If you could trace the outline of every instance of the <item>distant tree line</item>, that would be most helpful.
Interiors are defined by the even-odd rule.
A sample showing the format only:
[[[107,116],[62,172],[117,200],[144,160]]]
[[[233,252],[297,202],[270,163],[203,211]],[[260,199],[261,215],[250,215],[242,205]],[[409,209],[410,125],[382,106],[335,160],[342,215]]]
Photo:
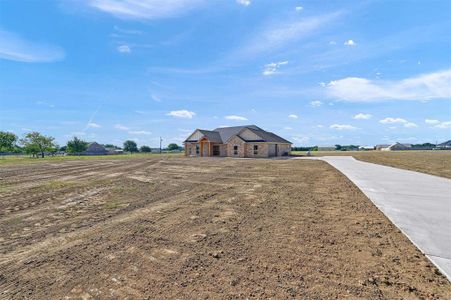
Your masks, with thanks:
[[[80,155],[87,150],[89,143],[77,137],[75,137],[68,141],[66,145],[59,147],[55,141],[54,137],[44,135],[35,131],[25,134],[20,140],[17,135],[11,132],[0,131],[0,154],[4,153],[27,154],[37,158],[40,157],[44,157],[49,155],[53,156],[60,152],[75,155]],[[117,146],[112,144],[103,144],[104,147],[109,150],[123,150],[124,152],[135,153],[148,153],[157,150],[145,145],[141,146],[138,150],[137,142],[130,140],[126,140],[123,144],[123,148]],[[184,148],[174,143],[172,143],[162,150],[173,151],[181,150]]]
[[[354,151],[359,150],[360,145],[341,145],[337,144],[336,146],[335,144],[335,150],[338,151]]]
[[[291,147],[292,151],[318,151],[318,146],[312,146],[310,147]]]

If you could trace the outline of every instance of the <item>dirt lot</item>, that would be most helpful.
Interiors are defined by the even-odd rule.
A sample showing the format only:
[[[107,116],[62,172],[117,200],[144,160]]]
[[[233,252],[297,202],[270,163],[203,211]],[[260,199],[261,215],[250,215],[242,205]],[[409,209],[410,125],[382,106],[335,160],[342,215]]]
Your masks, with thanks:
[[[273,161],[265,160],[193,159],[176,157],[47,162],[36,164],[2,166],[0,170],[0,299],[89,299],[94,298],[132,299],[177,298],[181,299],[232,298],[299,298],[320,299],[331,298],[412,299],[451,299],[451,285],[407,239],[341,174],[324,162],[295,160]]]
[[[352,156],[357,159],[365,161],[390,166],[405,169],[421,172],[442,177],[451,178],[451,151],[323,151],[318,152],[312,152],[312,154],[316,156],[335,155],[341,155]],[[305,155],[306,152],[298,152],[297,155]]]

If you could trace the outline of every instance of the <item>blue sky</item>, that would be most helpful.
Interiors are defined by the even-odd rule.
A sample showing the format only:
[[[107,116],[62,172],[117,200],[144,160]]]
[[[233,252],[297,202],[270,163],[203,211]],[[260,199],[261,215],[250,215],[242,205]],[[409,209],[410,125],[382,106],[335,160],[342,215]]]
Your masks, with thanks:
[[[134,139],[141,145],[157,146],[161,135],[165,144],[172,142],[180,143],[196,128],[212,129],[221,126],[255,124],[291,140],[295,145],[374,144],[396,142],[440,142],[451,139],[451,1],[347,1],[235,0],[123,0],[35,1],[1,0],[0,6],[0,130],[11,130],[20,136],[33,129],[55,137],[61,145],[75,135],[87,140],[120,145],[126,139]]]

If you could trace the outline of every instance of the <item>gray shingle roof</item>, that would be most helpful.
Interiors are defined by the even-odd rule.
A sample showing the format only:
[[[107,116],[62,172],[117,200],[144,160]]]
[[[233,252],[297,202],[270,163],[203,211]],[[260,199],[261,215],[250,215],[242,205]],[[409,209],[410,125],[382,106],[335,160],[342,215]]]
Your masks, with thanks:
[[[262,129],[255,125],[246,125],[242,126],[224,127],[217,128],[212,131],[206,130],[198,130],[212,142],[225,143],[232,137],[236,135],[241,131],[246,128],[262,138],[258,140],[251,140],[254,142],[263,142],[286,143],[292,143],[287,140],[271,132],[268,132]],[[187,142],[188,140],[184,141]]]

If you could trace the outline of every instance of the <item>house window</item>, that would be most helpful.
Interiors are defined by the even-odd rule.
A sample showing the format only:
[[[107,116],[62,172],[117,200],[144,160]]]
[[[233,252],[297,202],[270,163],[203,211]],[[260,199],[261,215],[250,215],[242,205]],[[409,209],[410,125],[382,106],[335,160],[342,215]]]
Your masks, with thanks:
[[[200,153],[200,148],[199,144],[196,144],[196,155],[199,155]]]
[[[258,155],[258,145],[254,145],[253,148],[253,153],[254,155]]]
[[[233,149],[233,153],[234,155],[238,155],[238,146],[236,145],[234,145]]]

